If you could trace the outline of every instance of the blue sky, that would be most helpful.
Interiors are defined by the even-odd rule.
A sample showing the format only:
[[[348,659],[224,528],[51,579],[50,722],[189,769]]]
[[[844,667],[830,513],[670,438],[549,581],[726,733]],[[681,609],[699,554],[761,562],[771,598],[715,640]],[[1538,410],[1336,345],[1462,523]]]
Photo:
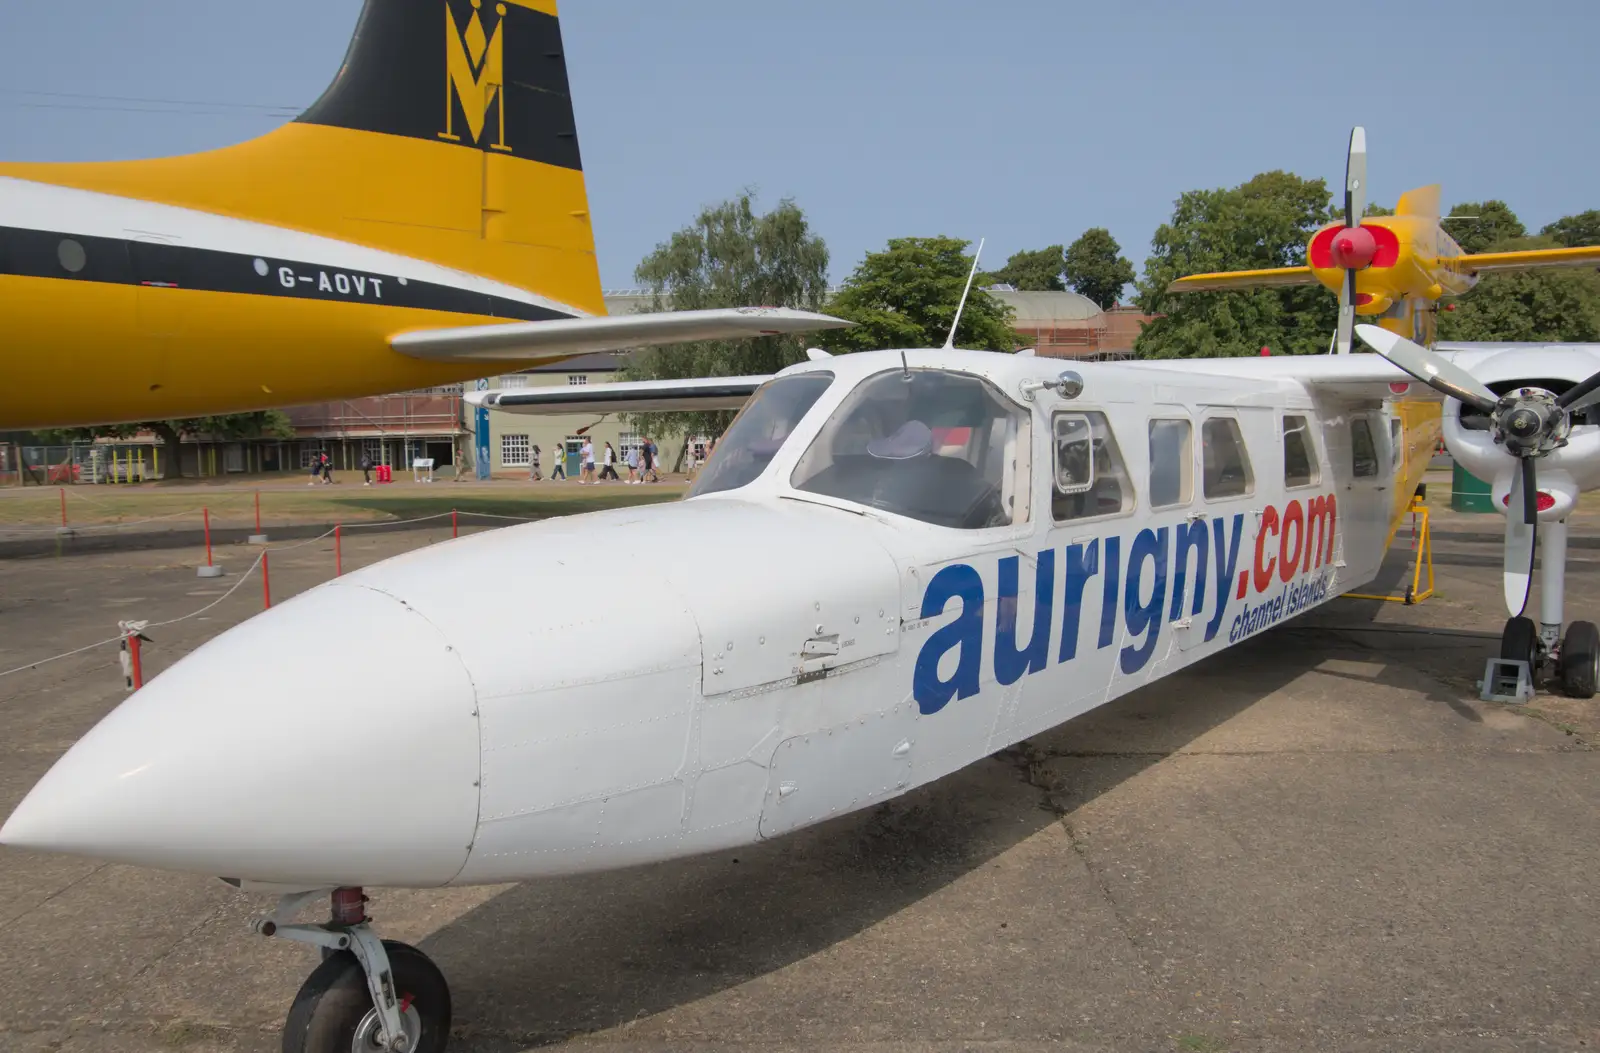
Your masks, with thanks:
[[[1349,126],[1367,126],[1372,199],[1389,204],[1409,186],[1441,181],[1445,202],[1503,197],[1531,227],[1600,204],[1599,66],[1589,53],[1600,29],[1600,3],[1552,0],[1313,4],[1265,2],[967,0],[565,0],[562,23],[604,283],[628,286],[638,259],[707,204],[754,185],[767,205],[792,195],[830,245],[836,280],[891,236],[944,234],[988,241],[984,262],[997,267],[1011,251],[1072,239],[1089,226],[1107,226],[1139,267],[1153,232],[1183,190],[1233,184],[1272,167],[1340,182]],[[78,160],[152,156],[205,149],[253,137],[315,99],[340,63],[360,0],[274,0],[270,4],[192,0],[0,1],[0,160]],[[217,109],[157,107],[78,95],[213,101]]]

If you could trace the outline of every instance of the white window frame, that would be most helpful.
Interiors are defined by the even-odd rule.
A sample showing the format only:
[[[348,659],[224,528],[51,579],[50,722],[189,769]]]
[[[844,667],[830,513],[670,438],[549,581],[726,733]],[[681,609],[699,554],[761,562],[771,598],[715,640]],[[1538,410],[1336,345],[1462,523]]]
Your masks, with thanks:
[[[500,447],[501,463],[503,467],[528,467],[531,463],[531,435],[527,433],[508,433],[500,435]]]
[[[569,386],[584,386],[588,384],[588,376],[584,374],[568,374],[567,381]]]
[[[1048,450],[1052,496],[1050,514],[1052,523],[1057,529],[1080,524],[1125,517],[1133,514],[1139,507],[1138,490],[1128,469],[1127,460],[1115,433],[1115,425],[1110,415],[1101,409],[1075,409],[1069,410],[1057,409],[1051,413]],[[1092,493],[1102,474],[1096,463],[1094,446],[1095,436],[1092,416],[1098,416],[1104,421],[1105,439],[1109,441],[1120,471],[1115,474],[1122,496],[1122,506],[1119,510],[1062,519],[1055,516],[1053,496],[1057,493],[1069,496]],[[1082,417],[1090,431],[1089,484],[1076,486],[1069,490],[1061,489],[1058,485],[1057,463],[1058,451],[1055,438],[1057,419],[1063,417]]]

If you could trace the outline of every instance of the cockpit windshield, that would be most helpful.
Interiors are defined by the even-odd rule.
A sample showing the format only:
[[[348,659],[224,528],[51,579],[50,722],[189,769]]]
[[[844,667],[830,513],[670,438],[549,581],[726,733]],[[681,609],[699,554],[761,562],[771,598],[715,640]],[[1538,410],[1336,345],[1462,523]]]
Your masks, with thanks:
[[[1008,525],[1017,518],[1015,484],[1019,457],[1026,457],[1026,414],[980,377],[943,371],[896,369],[864,380],[839,406],[797,465],[790,481],[796,489],[842,499],[941,526],[971,529]]]
[[[711,458],[687,495],[692,497],[740,488],[755,480],[765,469],[798,423],[833,382],[833,374],[825,372],[807,372],[776,378],[762,385],[744,405],[718,443]]]

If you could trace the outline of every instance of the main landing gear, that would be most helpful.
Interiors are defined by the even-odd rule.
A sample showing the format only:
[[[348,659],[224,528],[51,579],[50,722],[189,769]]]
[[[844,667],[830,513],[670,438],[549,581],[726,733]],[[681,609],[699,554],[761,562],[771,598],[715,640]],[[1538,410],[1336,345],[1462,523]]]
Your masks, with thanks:
[[[282,1042],[283,1053],[442,1053],[448,1041],[451,1016],[450,992],[441,972],[421,950],[396,941],[380,940],[371,930],[362,889],[345,887],[331,890],[331,920],[322,924],[298,924],[288,921],[327,890],[284,896],[274,911],[253,923],[261,935],[283,937],[319,947],[323,959],[296,994],[285,1024]]]

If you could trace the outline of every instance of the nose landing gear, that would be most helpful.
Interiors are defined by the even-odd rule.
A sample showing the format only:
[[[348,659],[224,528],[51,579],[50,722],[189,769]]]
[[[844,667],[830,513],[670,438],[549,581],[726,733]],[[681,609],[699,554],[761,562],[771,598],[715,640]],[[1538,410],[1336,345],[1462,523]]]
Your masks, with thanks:
[[[287,921],[327,890],[284,896],[272,913],[255,921],[254,929],[263,935],[284,937],[321,948],[323,959],[295,995],[285,1024],[282,1048],[285,1053],[442,1053],[447,1045],[451,1016],[450,992],[441,972],[422,951],[401,942],[377,939],[363,910],[366,899],[359,888],[332,889],[332,918],[324,924],[298,924]]]

